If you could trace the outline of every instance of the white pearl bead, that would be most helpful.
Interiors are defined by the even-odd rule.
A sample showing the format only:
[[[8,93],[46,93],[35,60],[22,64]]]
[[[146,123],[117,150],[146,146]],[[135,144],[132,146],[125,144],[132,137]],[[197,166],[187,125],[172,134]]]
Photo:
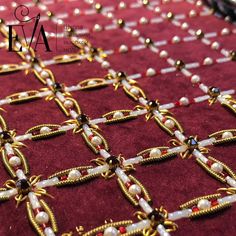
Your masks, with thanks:
[[[162,50],[159,55],[161,59],[162,58],[166,58],[168,56],[168,52],[164,50]]]
[[[90,80],[87,84],[88,85],[94,85],[98,83],[94,80]]]
[[[139,90],[135,88],[131,88],[130,91],[132,94],[137,95],[139,94]]]
[[[155,10],[156,13],[160,13],[161,11],[160,7],[156,7]]]
[[[40,74],[41,77],[44,78],[48,78],[49,77],[49,73],[47,71],[43,70]]]
[[[223,139],[228,138],[232,138],[233,136],[233,134],[231,132],[227,131],[223,133],[222,136]]]
[[[211,169],[217,173],[221,173],[223,170],[223,166],[219,163],[215,163],[217,162],[214,163],[211,165]]]
[[[109,68],[110,67],[110,63],[107,61],[103,61],[101,65],[102,68]]]
[[[104,230],[104,234],[102,235],[107,236],[117,236],[119,233],[117,229],[113,227],[109,227]]]
[[[133,38],[134,37],[138,37],[140,34],[138,30],[133,30],[132,33]]]
[[[52,130],[48,127],[45,126],[40,129],[40,134],[44,134],[49,132]]]
[[[148,23],[148,19],[145,17],[141,17],[139,21],[140,24],[147,24]]]
[[[151,68],[148,68],[146,72],[146,76],[151,76],[149,77],[156,75],[156,73],[155,69]]]
[[[9,160],[9,164],[14,167],[19,166],[21,163],[21,159],[20,158],[16,156],[12,156]]]
[[[73,106],[73,102],[70,100],[65,100],[64,105],[66,108],[71,108]]]
[[[130,194],[131,192],[131,195],[135,196],[136,195],[140,194],[141,193],[141,189],[138,185],[134,184],[132,184],[129,188],[128,190]]]
[[[81,174],[79,170],[71,170],[68,175],[68,179],[71,180],[75,180],[81,177]]]
[[[207,209],[211,207],[211,202],[206,199],[201,199],[201,201],[200,199],[197,205],[197,206],[200,210]]]
[[[74,11],[74,15],[79,15],[80,14],[80,10],[77,8],[75,8]]]
[[[63,60],[69,60],[70,58],[70,56],[66,55],[64,55],[63,58]]]
[[[19,98],[24,98],[28,97],[28,93],[27,92],[23,92],[19,94]]]
[[[174,121],[173,121],[169,119],[167,119],[164,124],[166,126],[169,128],[173,128],[175,125]]]
[[[109,13],[108,11],[107,16],[109,19],[113,18],[113,15],[110,11]]]
[[[196,75],[193,75],[191,78],[191,82],[194,83],[199,83],[200,81],[200,76]]]
[[[219,49],[220,45],[219,43],[215,41],[215,42],[212,43],[211,46],[212,49],[217,50]]]
[[[213,62],[212,58],[208,57],[206,57],[203,62],[204,65],[211,65]]]
[[[196,4],[196,6],[200,7],[201,5],[202,7],[202,1],[197,1]]]
[[[151,157],[155,157],[156,158],[161,156],[161,151],[157,148],[155,148],[151,150],[149,156]]]
[[[188,29],[189,26],[187,22],[184,22],[183,24],[182,22],[181,29],[185,30]]]
[[[40,224],[44,224],[48,223],[49,219],[49,217],[47,213],[42,211],[38,213],[35,218],[36,222]]]
[[[230,32],[231,31],[227,28],[223,28],[221,31],[221,35],[228,35]]]
[[[98,136],[94,136],[94,138],[93,136],[91,140],[92,144],[97,145],[103,144],[102,143],[102,139]]]
[[[62,19],[58,19],[57,23],[60,25],[64,24],[64,21]]]
[[[195,17],[196,15],[196,11],[195,10],[191,10],[189,13],[190,18],[191,17]]]
[[[172,39],[172,43],[179,43],[180,41],[180,37],[178,36],[174,36]]]
[[[189,99],[186,97],[182,97],[182,99],[181,97],[179,101],[181,105],[185,106],[189,105]]]
[[[9,68],[9,66],[7,65],[2,65],[2,70],[8,70]]]
[[[126,3],[124,2],[120,2],[119,5],[119,9],[123,9],[126,8]]]
[[[122,44],[119,48],[119,52],[122,53],[126,53],[128,51],[128,47],[127,46],[123,44],[123,46]]]
[[[102,30],[102,26],[98,24],[95,24],[93,28],[93,32],[94,31],[98,32]]]
[[[118,118],[122,118],[124,115],[122,112],[118,111],[113,114],[113,118],[118,119]]]

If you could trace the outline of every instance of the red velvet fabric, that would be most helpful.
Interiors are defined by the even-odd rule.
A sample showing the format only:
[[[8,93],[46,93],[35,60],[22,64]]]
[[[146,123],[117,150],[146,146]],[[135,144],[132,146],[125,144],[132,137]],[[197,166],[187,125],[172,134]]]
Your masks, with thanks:
[[[54,198],[43,197],[54,211],[59,227],[59,234],[75,230],[76,226],[83,225],[86,231],[103,224],[105,219],[114,221],[130,219],[135,220],[133,213],[137,210],[125,199],[117,185],[115,178],[107,181],[100,178],[78,186],[59,188],[51,187],[47,190]],[[153,207],[162,205],[170,212],[177,210],[180,204],[199,196],[215,193],[223,185],[206,174],[196,163],[193,159],[185,160],[178,157],[163,163],[138,167],[133,174],[148,188],[153,200]],[[66,135],[43,141],[25,141],[27,148],[21,148],[29,162],[31,174],[36,175],[42,174],[44,178],[60,170],[77,166],[87,165],[96,157],[86,146],[80,135],[74,135],[69,131]],[[170,137],[165,133],[152,121],[147,122],[142,116],[135,120],[113,125],[100,125],[102,135],[106,138],[114,155],[123,154],[126,158],[134,157],[138,152],[151,147],[168,145]],[[217,103],[210,107],[206,101],[186,107],[175,108],[171,111],[184,128],[186,135],[198,135],[199,139],[204,139],[211,133],[224,129],[235,128],[236,124],[234,116]],[[22,134],[31,127],[43,123],[52,123],[59,124],[66,119],[53,101],[47,103],[43,99],[20,105],[7,105],[3,107],[7,112],[3,114],[9,125],[10,129],[15,129],[18,134]],[[174,72],[163,75],[157,75],[151,78],[144,76],[138,80],[139,85],[146,93],[150,99],[158,98],[161,104],[178,101],[182,96],[193,98],[204,94],[198,88],[193,86],[190,81],[179,72]],[[93,118],[101,117],[104,113],[118,109],[131,109],[138,104],[128,98],[121,89],[115,92],[112,86],[98,90],[73,92],[73,97],[77,100],[85,114]],[[235,224],[236,208],[233,204],[231,209],[197,220],[184,219],[177,221],[179,228],[173,235],[213,236],[234,235],[236,231]],[[123,54],[117,54],[107,57],[113,69],[125,71],[129,74],[145,72],[147,68],[152,67],[158,71],[169,66],[166,61],[161,59],[148,49]],[[28,221],[24,202],[17,209],[15,201],[11,200],[0,204],[0,235],[9,236],[16,235],[23,236],[34,235]],[[63,65],[53,65],[48,67],[54,72],[57,81],[65,83],[69,86],[91,77],[103,77],[108,72],[96,62],[85,62]],[[111,25],[112,21],[99,14],[88,16],[74,16],[72,11],[76,8],[84,10],[92,7],[82,1],[55,1],[48,5],[49,10],[56,14],[67,12],[71,15],[65,19],[66,24],[74,26],[78,25],[85,28],[92,28],[95,23],[103,25]],[[228,62],[189,70],[200,75],[204,83],[210,86],[218,86],[223,90],[236,89],[235,70],[235,62]],[[222,57],[220,53],[212,50],[200,42],[196,41],[176,44],[169,44],[159,48],[167,50],[173,59],[183,59],[186,63],[195,62],[202,62],[204,58],[208,56],[214,59]],[[98,32],[93,32],[85,36],[97,47],[101,47],[105,50],[117,48],[122,44],[130,46],[140,44],[137,39],[120,29]],[[39,89],[43,87],[32,73],[26,75],[22,72],[0,76],[1,85],[0,90],[1,99],[12,93],[34,89]],[[189,34],[174,26],[167,20],[162,23],[142,25],[136,27],[144,37],[151,37],[154,41],[166,39],[170,40],[175,34],[183,38]],[[236,30],[235,26],[212,15],[203,17],[188,18],[180,21],[187,21],[192,29],[202,28],[205,32],[218,32],[225,27]],[[212,147],[210,155],[224,162],[234,170],[236,169],[235,155],[236,147],[234,144],[220,147]],[[176,14],[186,14],[193,9],[199,12],[203,9],[186,1],[180,2],[172,1],[165,4],[160,3],[160,7],[163,13],[172,11]],[[144,16],[150,19],[158,16],[146,8],[136,9],[116,10],[114,14],[116,18],[122,18],[128,21],[137,21],[140,17]],[[38,53],[42,59],[49,59],[56,55],[64,53],[65,45],[62,39],[50,39],[49,43],[54,46],[52,53],[46,52],[41,48]],[[4,49],[0,49],[0,64],[13,63],[20,63],[20,59],[16,54],[8,52]],[[228,49],[235,49],[235,33],[227,36],[218,36],[215,40],[220,42],[222,46]],[[0,5],[8,6],[9,10],[0,12],[2,18],[8,21],[14,19],[11,1],[0,0]],[[2,185],[9,177],[2,164],[0,167],[0,184]],[[48,21],[43,24],[48,32],[55,32],[55,24]],[[117,5],[119,1],[101,0],[103,6]],[[35,7],[30,8],[30,14],[38,13],[39,9]],[[27,29],[29,36],[32,29],[30,25]],[[22,4],[26,1],[15,1]],[[128,4],[135,0],[129,0]]]

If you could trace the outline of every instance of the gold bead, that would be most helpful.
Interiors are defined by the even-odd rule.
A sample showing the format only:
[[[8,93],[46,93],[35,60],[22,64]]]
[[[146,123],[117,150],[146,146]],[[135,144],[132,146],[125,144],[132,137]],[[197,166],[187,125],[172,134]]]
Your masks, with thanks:
[[[95,10],[96,8],[97,13],[100,13],[102,9],[102,5],[100,3],[96,3],[95,6]]]
[[[179,70],[183,69],[185,65],[185,63],[181,60],[177,60],[175,63],[175,67]]]
[[[117,25],[121,28],[124,27],[125,23],[126,22],[122,19],[118,19],[117,21]]]
[[[4,20],[2,19],[0,19],[0,24],[3,24],[4,22]]]
[[[195,36],[196,35],[198,39],[200,39],[204,37],[204,34],[202,30],[200,29],[199,29],[195,32]]]
[[[145,45],[148,46],[152,45],[153,44],[153,40],[152,42],[151,38],[146,38],[145,41]]]
[[[149,5],[149,0],[142,0],[142,4],[145,6]]]
[[[230,51],[230,57],[232,61],[236,61],[236,51]]]
[[[174,14],[172,12],[168,12],[166,16],[168,20],[172,20],[174,18]]]
[[[50,11],[49,11],[46,13],[49,18],[51,18],[55,15]]]

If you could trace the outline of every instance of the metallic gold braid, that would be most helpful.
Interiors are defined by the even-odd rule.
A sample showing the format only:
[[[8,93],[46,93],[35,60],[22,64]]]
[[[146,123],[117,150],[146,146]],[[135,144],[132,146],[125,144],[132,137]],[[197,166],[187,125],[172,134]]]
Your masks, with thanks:
[[[0,124],[3,130],[8,130],[8,126],[4,118],[0,115]]]
[[[123,85],[123,89],[128,96],[132,98],[136,101],[137,101],[139,97],[147,98],[146,97],[146,96],[144,92],[141,88],[138,87],[133,85],[132,88],[137,89],[139,91],[139,95],[141,96],[137,96],[130,92],[131,91],[124,86]]]
[[[27,160],[22,152],[17,148],[13,148],[14,151],[19,158],[20,158],[24,168],[24,172],[27,176],[30,172],[29,166]]]
[[[101,175],[98,173],[94,174],[91,174],[84,176],[81,177],[76,180],[65,180],[58,182],[55,186],[59,187],[63,187],[63,186],[76,184],[85,182],[97,177],[98,177]]]
[[[227,188],[221,188],[217,189],[217,192],[224,192],[228,194],[229,195],[231,195],[236,194],[236,188],[234,187],[229,187]]]
[[[80,87],[81,86],[80,90],[82,91],[84,90],[88,90],[104,87],[108,86],[108,84],[107,84],[105,79],[103,78],[91,78],[89,79],[84,80],[80,82],[79,83]],[[87,84],[91,81],[97,82],[94,84],[90,84],[92,85]]]
[[[109,223],[106,224],[93,229],[83,234],[83,236],[93,236],[97,234],[95,233],[102,232],[107,228],[110,227],[116,227],[114,228],[121,226],[126,226],[133,223],[131,220],[126,220],[122,221]]]
[[[137,229],[139,230],[134,230],[127,233],[122,234],[122,236],[132,236],[143,235],[143,230],[141,229]]]
[[[16,178],[16,174],[14,169],[10,166],[6,153],[5,149],[3,149],[1,150],[2,154],[2,158],[3,162],[5,168],[12,178]]]
[[[138,207],[138,205],[139,205],[137,200],[129,193],[124,183],[118,178],[117,179],[118,184],[121,189],[121,190],[125,196],[131,203],[132,204],[136,207]]]
[[[217,140],[212,143],[215,145],[220,145],[222,144],[236,141],[236,129],[226,129],[228,130],[223,130],[213,133],[209,135],[210,138],[214,138]],[[231,132],[233,135],[233,137],[227,138],[222,138],[222,134],[225,132]]]
[[[36,221],[32,210],[31,206],[29,202],[26,202],[26,205],[28,218],[31,224],[39,236],[45,236],[43,231]]]
[[[223,183],[227,183],[226,182],[225,178],[221,176],[221,175],[217,173],[212,170],[211,169],[209,166],[204,163],[198,158],[197,157],[196,162],[211,175],[218,180]]]
[[[76,167],[64,170],[57,172],[54,174],[49,176],[48,178],[50,179],[54,177],[59,177],[67,174],[72,170],[84,170],[92,168],[92,166],[79,166],[81,167]]]
[[[212,214],[224,209],[229,208],[231,205],[231,203],[227,202],[220,204],[216,206],[212,206],[211,208],[203,210],[197,211],[199,212],[194,212],[189,216],[191,219],[200,217],[206,215]]]
[[[234,179],[236,180],[236,175],[233,170],[230,169],[232,168],[230,168],[224,163],[216,159],[211,156],[208,157],[208,158],[213,161],[218,163],[222,165],[224,170],[225,171]]]
[[[149,203],[153,202],[152,201],[152,200],[150,195],[142,183],[133,176],[131,175],[129,175],[129,177],[131,180],[133,182],[139,186],[141,188],[142,192],[143,193],[145,198],[148,202]]]
[[[130,112],[132,112],[132,110],[116,110],[109,112],[101,116],[107,119],[105,123],[106,124],[111,124],[115,123],[122,122],[133,119],[137,118],[137,116],[135,115],[129,115]],[[115,118],[111,117],[110,119],[110,116],[112,116],[117,112],[122,112],[124,116],[119,118]],[[127,115],[123,113],[128,113]]]
[[[31,138],[31,140],[36,141],[44,139],[46,139],[54,137],[65,134],[67,132],[63,130],[57,130],[55,131],[51,131],[47,133],[43,134],[41,134],[33,135]]]
[[[236,114],[236,109],[234,105],[236,104],[236,100],[235,99],[234,100],[232,96],[228,95],[227,94],[227,98],[225,94],[224,98],[225,96],[226,101],[222,102],[221,104],[227,108],[235,114]]]
[[[58,229],[56,220],[54,214],[48,205],[45,201],[41,199],[40,202],[42,206],[46,212],[49,216],[53,231],[56,232],[58,232]]]
[[[183,204],[181,204],[179,208],[182,209],[186,209],[192,207],[192,206],[197,204],[199,200],[200,201],[202,199],[208,199],[206,200],[216,199],[221,197],[221,194],[210,194],[212,195],[207,195],[195,198]]]
[[[26,97],[19,97],[21,93],[16,93],[6,97],[7,99],[11,99],[10,100],[9,104],[15,105],[13,104],[18,104],[30,101],[39,99],[42,98],[38,95],[39,93],[39,91],[35,90],[30,90],[32,91],[27,91],[28,96]]]
[[[56,56],[53,57],[53,60],[58,64],[65,64],[74,62],[78,61],[82,60],[81,59],[77,53],[75,54],[68,54]]]

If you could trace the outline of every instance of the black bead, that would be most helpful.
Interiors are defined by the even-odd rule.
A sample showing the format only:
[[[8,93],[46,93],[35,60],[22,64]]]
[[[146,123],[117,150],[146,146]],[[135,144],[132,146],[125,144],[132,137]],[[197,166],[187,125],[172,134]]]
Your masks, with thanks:
[[[154,209],[151,213],[148,214],[148,217],[151,221],[158,222],[158,224],[162,224],[164,222],[164,218],[162,214],[158,210]]]
[[[34,64],[38,64],[39,62],[39,60],[35,57],[34,56],[31,60],[32,63]]]
[[[16,182],[16,187],[20,190],[22,191],[29,190],[31,185],[30,184],[28,181],[29,180],[23,179],[21,179]]]
[[[10,135],[9,131],[4,131],[0,132],[0,138],[4,140],[11,139],[11,135]]]
[[[210,93],[212,96],[216,96],[220,95],[220,91],[221,92],[219,88],[215,87],[210,87],[209,89]]]
[[[81,114],[76,118],[79,123],[82,124],[87,124],[89,120],[87,116],[83,114]]]
[[[191,150],[192,150],[198,147],[198,142],[194,137],[190,136],[185,142]]]
[[[98,49],[96,47],[92,47],[91,46],[90,51],[93,55],[98,54]]]
[[[53,90],[54,88],[55,92],[59,91],[62,92],[63,88],[61,84],[57,82],[56,81],[53,85]]]
[[[122,71],[118,71],[117,73],[117,77],[120,79],[125,79],[127,77],[126,73]]]
[[[147,103],[148,107],[153,108],[157,108],[158,107],[158,103],[157,102],[153,100],[149,100]]]
[[[106,161],[109,166],[113,168],[118,167],[120,163],[116,156],[111,156],[107,158]]]

